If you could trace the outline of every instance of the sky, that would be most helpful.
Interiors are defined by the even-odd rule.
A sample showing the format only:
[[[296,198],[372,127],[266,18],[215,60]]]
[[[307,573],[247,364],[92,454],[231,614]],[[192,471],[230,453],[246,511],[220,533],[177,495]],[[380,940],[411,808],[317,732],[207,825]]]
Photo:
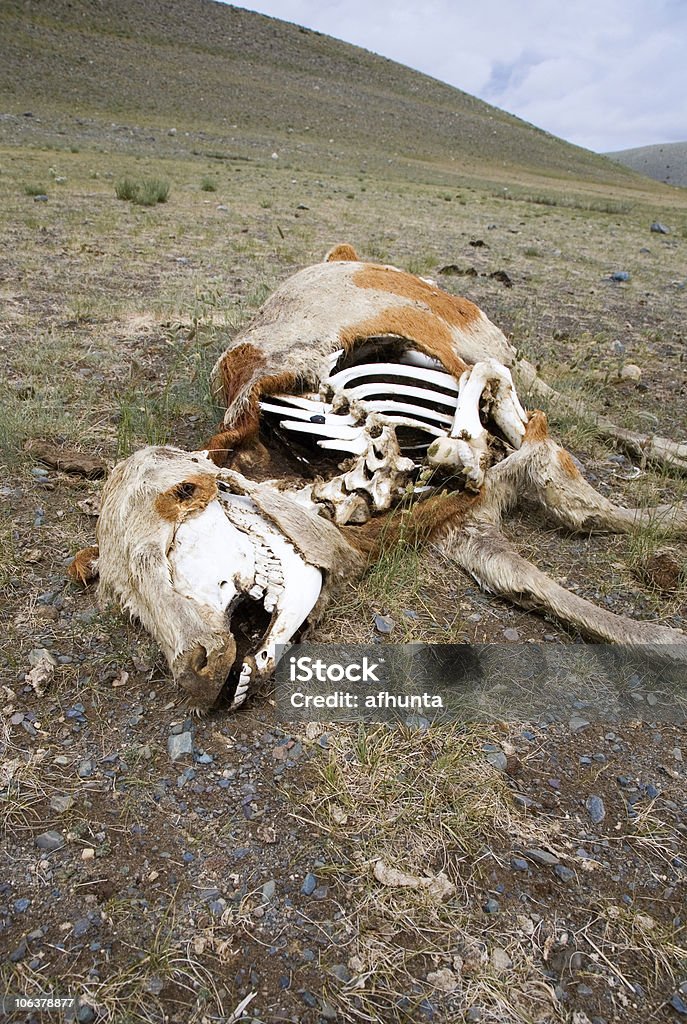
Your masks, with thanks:
[[[251,4],[233,0],[236,5],[312,28],[398,61],[459,88],[571,142],[601,152],[665,142],[687,141],[687,0],[468,0],[257,0]]]

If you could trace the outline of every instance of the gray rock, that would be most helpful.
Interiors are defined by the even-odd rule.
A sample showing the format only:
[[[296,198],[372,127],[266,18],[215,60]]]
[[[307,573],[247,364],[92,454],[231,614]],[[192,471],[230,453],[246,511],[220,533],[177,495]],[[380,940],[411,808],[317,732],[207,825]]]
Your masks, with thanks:
[[[51,809],[59,813],[64,813],[70,809],[74,803],[74,798],[67,794],[58,794],[51,797],[50,804]]]
[[[572,716],[569,722],[569,725],[571,732],[576,733],[583,731],[589,727],[590,723],[588,720],[578,716]]]
[[[64,846],[65,840],[61,833],[55,830],[49,830],[39,835],[35,840],[35,845],[40,849],[49,852],[53,852],[59,850]]]
[[[81,761],[78,770],[78,774],[80,778],[88,778],[92,776],[94,768],[94,762],[90,757]]]
[[[276,891],[276,881],[270,880],[263,885],[262,890],[262,896],[263,902],[268,902],[274,898]]]
[[[561,864],[557,864],[554,868],[554,872],[560,880],[566,883],[572,881],[575,877],[575,872],[569,868]]]
[[[518,857],[512,857],[510,863],[512,868],[517,871],[524,872],[528,871],[529,867],[528,863],[524,858]]]
[[[168,735],[167,748],[169,757],[174,762],[187,755],[191,755],[193,751],[193,742],[191,732],[183,732],[176,734]]]
[[[687,1003],[678,992],[671,997],[670,1003],[671,1007],[679,1014],[682,1016],[687,1016]]]
[[[520,635],[518,630],[514,628],[507,628],[503,630],[503,635],[505,639],[512,642],[516,642],[520,640]]]
[[[559,859],[553,854],[540,848],[532,848],[525,851],[526,856],[537,863],[546,866],[554,866],[559,863]]]
[[[375,628],[379,634],[388,634],[392,632],[396,624],[395,620],[389,616],[384,616],[377,613],[374,617]]]
[[[504,772],[507,766],[507,755],[502,751],[499,750],[495,751],[488,751],[485,755],[487,762],[492,766],[499,771]]]
[[[656,221],[651,224],[650,229],[651,233],[670,234],[670,229],[661,222]]]
[[[482,910],[487,914],[492,915],[498,913],[500,910],[500,905],[499,901],[493,898],[488,898],[482,905]]]
[[[87,918],[83,918],[76,921],[73,928],[73,936],[77,938],[83,937],[87,933],[91,926],[91,921]]]
[[[605,819],[606,813],[605,806],[602,798],[596,795],[590,795],[585,803],[586,809],[593,824],[599,824]]]
[[[301,887],[301,891],[304,895],[309,896],[314,892],[317,886],[317,878],[312,872],[308,872],[304,879]]]

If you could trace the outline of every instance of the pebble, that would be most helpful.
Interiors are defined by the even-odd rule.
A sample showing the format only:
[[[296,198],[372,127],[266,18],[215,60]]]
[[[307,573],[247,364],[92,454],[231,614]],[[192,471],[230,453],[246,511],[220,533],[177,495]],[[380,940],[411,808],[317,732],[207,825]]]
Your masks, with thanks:
[[[512,961],[505,949],[497,947],[492,951],[491,958],[492,966],[499,972],[504,972],[508,970],[513,966]]]
[[[58,813],[65,813],[71,808],[74,803],[74,798],[67,794],[57,794],[52,797],[50,801],[50,808]]]
[[[680,1015],[687,1015],[687,1003],[678,992],[671,997],[670,1003],[671,1007]]]
[[[605,819],[606,813],[604,802],[601,797],[593,794],[589,796],[585,803],[586,809],[593,824],[598,825]]]
[[[83,918],[78,920],[74,925],[73,932],[74,937],[79,938],[83,937],[87,933],[91,926],[91,923],[88,918]]]
[[[92,776],[94,768],[94,764],[92,759],[88,758],[81,761],[78,770],[78,774],[80,778],[88,778]]]
[[[276,891],[276,881],[271,880],[262,885],[262,894],[263,902],[268,902],[274,898]]]
[[[32,901],[28,898],[25,897],[18,899],[14,902],[14,910],[18,913],[22,913],[26,911],[30,905]]]
[[[314,892],[317,886],[317,878],[312,872],[308,872],[304,879],[301,887],[301,891],[304,895],[309,896]]]
[[[518,871],[525,872],[529,870],[529,866],[527,861],[523,858],[517,857],[513,857],[510,862],[512,869]]]
[[[82,861],[89,861],[95,858],[95,848],[87,847],[82,850],[81,857]]]
[[[64,837],[57,830],[49,830],[39,835],[35,840],[35,845],[40,849],[49,852],[53,852],[61,849],[64,845]]]
[[[503,630],[503,635],[505,639],[511,642],[516,642],[520,640],[520,635],[518,630],[514,628],[507,628]]]
[[[193,742],[191,732],[181,732],[179,733],[174,733],[168,736],[167,747],[169,757],[174,762],[178,760],[184,756],[192,754],[193,748]]]
[[[492,915],[498,913],[500,910],[500,904],[498,900],[492,898],[488,898],[482,905],[482,909],[484,913]]]
[[[507,755],[502,751],[499,750],[495,751],[488,751],[485,755],[486,761],[497,770],[502,772],[506,770],[507,764]]]
[[[574,716],[569,720],[569,725],[571,732],[576,733],[583,731],[589,727],[590,722],[582,717]]]
[[[661,222],[656,221],[651,224],[650,229],[652,233],[666,234],[670,234],[670,229],[665,225]]]
[[[565,883],[572,881],[575,877],[575,872],[569,868],[561,864],[557,864],[554,868],[554,873]]]
[[[538,863],[545,866],[553,866],[559,864],[559,859],[553,854],[540,848],[532,848],[525,851],[526,856]]]
[[[389,616],[385,616],[377,613],[374,617],[374,624],[378,633],[383,634],[390,634],[394,628],[396,624],[395,620]]]

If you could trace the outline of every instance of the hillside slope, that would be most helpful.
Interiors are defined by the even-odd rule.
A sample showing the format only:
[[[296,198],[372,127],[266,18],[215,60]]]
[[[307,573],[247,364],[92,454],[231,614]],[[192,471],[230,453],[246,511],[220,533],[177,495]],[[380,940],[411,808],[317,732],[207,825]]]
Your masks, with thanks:
[[[605,154],[612,160],[624,166],[654,179],[668,184],[687,187],[687,142],[677,142],[629,149]]]
[[[203,130],[230,143],[260,140],[260,145],[282,143],[303,160],[313,155],[356,168],[386,161],[417,161],[473,171],[485,166],[504,175],[512,168],[568,181],[577,180],[633,188],[634,176],[602,157],[564,142],[465,93],[391,61],[307,29],[210,0],[100,0],[5,0],[0,9],[0,104],[9,114],[42,113],[106,116],[110,120],[132,120],[147,127]]]

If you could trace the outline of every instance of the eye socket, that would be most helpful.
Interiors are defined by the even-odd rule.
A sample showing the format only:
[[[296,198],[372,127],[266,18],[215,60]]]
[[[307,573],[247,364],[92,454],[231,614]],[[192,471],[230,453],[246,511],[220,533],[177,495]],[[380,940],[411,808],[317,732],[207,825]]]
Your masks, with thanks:
[[[195,493],[196,489],[196,484],[191,481],[186,480],[181,482],[175,487],[174,492],[176,498],[181,501],[189,500]]]

